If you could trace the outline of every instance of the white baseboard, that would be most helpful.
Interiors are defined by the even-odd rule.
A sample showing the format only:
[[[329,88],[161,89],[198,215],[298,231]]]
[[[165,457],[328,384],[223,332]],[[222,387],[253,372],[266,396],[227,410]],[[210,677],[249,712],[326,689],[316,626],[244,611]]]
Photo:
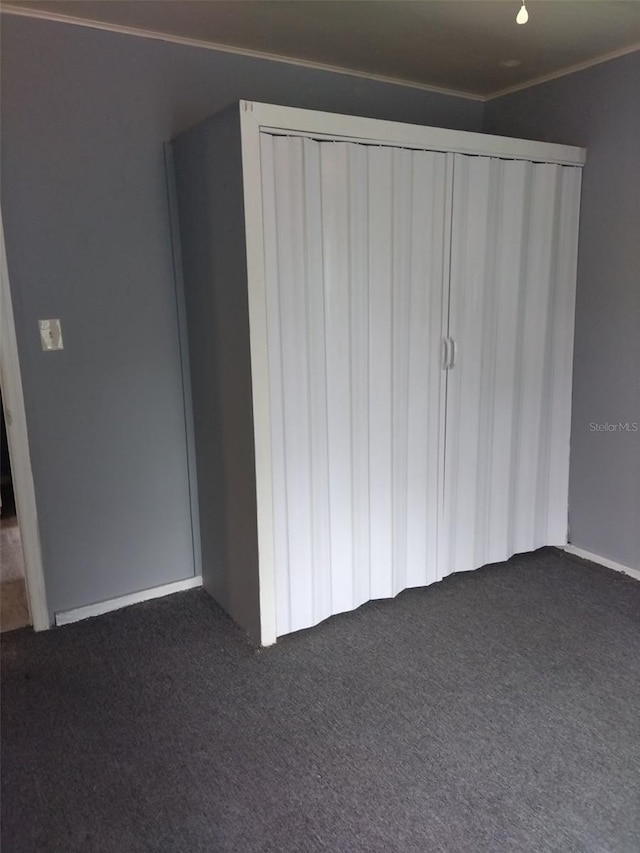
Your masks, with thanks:
[[[72,623],[145,601],[166,596],[178,592],[202,586],[202,577],[198,575],[178,581],[149,589],[65,611],[55,613],[55,624],[59,626]]]
[[[635,569],[585,550],[569,544],[563,547],[564,550],[571,554],[600,565],[628,575],[639,581],[640,581],[640,569]]]

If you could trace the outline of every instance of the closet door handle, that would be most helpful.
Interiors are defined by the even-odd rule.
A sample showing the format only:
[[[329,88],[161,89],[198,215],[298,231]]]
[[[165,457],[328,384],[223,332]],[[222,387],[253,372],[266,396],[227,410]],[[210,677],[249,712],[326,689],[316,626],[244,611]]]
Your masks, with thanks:
[[[447,337],[443,337],[442,342],[442,369],[446,371],[449,367],[450,351],[450,339]]]
[[[442,369],[447,370],[453,368],[456,362],[457,348],[456,341],[448,336],[443,338],[442,343],[443,343],[442,354]]]

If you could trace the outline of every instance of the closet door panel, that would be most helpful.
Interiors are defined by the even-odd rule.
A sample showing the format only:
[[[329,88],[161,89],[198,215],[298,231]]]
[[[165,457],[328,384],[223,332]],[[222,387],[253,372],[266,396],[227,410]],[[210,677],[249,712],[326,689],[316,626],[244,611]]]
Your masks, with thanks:
[[[557,218],[554,266],[553,270],[555,286],[552,290],[549,325],[550,343],[545,383],[549,393],[549,404],[544,423],[548,433],[546,468],[548,474],[544,482],[546,491],[537,520],[537,535],[542,536],[545,529],[549,544],[566,544],[570,449],[571,407],[574,337],[575,295],[577,267],[579,215],[582,169],[575,167],[563,167],[560,171],[557,201]]]
[[[571,363],[575,269],[570,266],[576,250],[578,170],[567,167],[457,155],[455,160],[449,333],[457,344],[457,363],[448,371],[447,448],[445,466],[445,560],[448,571],[462,571],[507,558],[514,553],[566,541],[566,509],[567,466],[559,461],[567,454],[571,387]]]
[[[439,361],[442,313],[446,155],[340,142],[262,135],[262,157],[269,365],[272,420],[274,518],[278,635],[314,624],[332,614],[352,609],[371,598],[392,596],[407,586],[436,580],[439,457],[443,438],[440,425],[443,376]]]
[[[369,413],[371,569],[371,598],[392,596],[408,586],[422,585],[437,580],[437,530],[441,490],[439,462],[444,445],[440,422],[444,377],[439,363],[442,330],[446,176],[446,156],[428,152],[369,147],[368,152],[369,289]]]

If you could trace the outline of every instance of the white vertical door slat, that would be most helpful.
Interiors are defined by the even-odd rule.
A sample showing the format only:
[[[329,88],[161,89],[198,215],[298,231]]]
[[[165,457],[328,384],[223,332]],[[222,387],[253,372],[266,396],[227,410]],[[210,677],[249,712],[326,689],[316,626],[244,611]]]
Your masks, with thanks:
[[[352,460],[353,586],[354,607],[371,599],[370,557],[371,531],[369,499],[370,454],[369,427],[369,263],[368,240],[368,157],[362,146],[350,145],[348,149],[349,163],[348,173],[350,253],[349,257],[350,307]]]
[[[457,344],[457,362],[448,374],[445,477],[447,502],[445,508],[449,564],[443,568],[445,573],[474,565],[478,479],[480,452],[482,357],[483,344],[485,340],[483,324],[488,312],[486,286],[489,193],[491,173],[491,159],[456,157],[455,166],[451,259],[450,311],[450,334]]]
[[[408,323],[406,329],[408,353],[407,450],[406,587],[427,585],[438,579],[438,519],[441,496],[439,474],[443,443],[440,426],[441,398],[445,377],[441,367],[442,317],[444,293],[443,280],[445,252],[445,200],[446,155],[429,152],[412,152],[412,184],[410,220]]]
[[[411,225],[413,182],[413,153],[407,150],[397,149],[392,154],[392,297],[391,324],[392,344],[392,456],[392,594],[396,594],[407,586],[408,468],[410,316],[411,276]],[[423,438],[426,445],[426,434]]]
[[[494,161],[499,186],[497,194],[498,202],[495,230],[495,291],[493,297],[493,317],[492,332],[495,343],[492,354],[493,386],[488,393],[493,394],[491,434],[488,438],[487,461],[489,475],[488,496],[483,522],[487,527],[487,538],[479,559],[484,563],[500,559],[499,555],[513,552],[511,524],[504,522],[509,519],[513,504],[512,487],[513,483],[511,459],[515,451],[515,427],[513,414],[516,401],[517,377],[519,369],[519,317],[523,290],[519,285],[522,267],[524,230],[526,210],[525,199],[529,180],[530,164],[522,161]]]
[[[554,296],[551,315],[551,330],[552,340],[551,357],[549,431],[554,440],[550,442],[548,464],[549,475],[546,502],[546,537],[549,544],[561,545],[567,542],[567,525],[571,416],[571,396],[574,334],[575,297],[578,245],[578,233],[581,183],[581,169],[574,167],[562,167],[557,230],[557,245]]]
[[[494,465],[492,437],[495,429],[499,428],[496,407],[499,398],[493,396],[497,377],[497,352],[499,337],[498,311],[499,303],[497,291],[499,282],[497,264],[500,248],[504,241],[502,223],[500,216],[503,198],[503,181],[504,173],[499,160],[485,160],[487,169],[483,174],[483,188],[487,184],[486,227],[481,230],[483,240],[481,265],[477,272],[481,283],[481,300],[474,330],[479,337],[475,341],[480,356],[475,363],[479,372],[477,387],[477,416],[478,440],[474,447],[477,455],[475,466],[475,497],[471,504],[475,534],[468,540],[472,547],[473,558],[485,561],[489,548],[491,509],[490,499],[481,500],[478,496],[491,494],[491,484],[499,465]]]
[[[261,139],[261,161],[264,239],[266,291],[266,307],[268,335],[272,457],[272,487],[274,511],[273,523],[274,535],[274,558],[276,569],[276,631],[279,636],[290,631],[290,588],[288,574],[289,570],[285,435],[284,424],[284,398],[280,323],[279,286],[278,231],[275,178],[274,137],[263,135]]]
[[[277,235],[279,270],[280,339],[284,419],[286,502],[289,565],[297,569],[288,573],[291,606],[289,631],[301,628],[313,621],[313,597],[310,498],[311,492],[309,394],[306,324],[307,313],[305,279],[305,199],[303,175],[303,139],[289,140],[285,146],[284,140],[274,139]]]
[[[332,614],[330,494],[329,496],[329,453],[327,427],[327,355],[325,329],[324,263],[322,231],[323,227],[320,150],[317,144],[308,139],[303,139],[305,204],[304,215],[306,261],[305,278],[299,285],[306,287],[307,299],[306,333],[309,363],[308,382],[310,430],[311,504],[311,542],[313,574],[313,622],[317,623]]]
[[[352,452],[351,407],[350,328],[350,296],[349,263],[350,249],[349,226],[349,171],[348,148],[346,144],[337,142],[320,145],[322,196],[322,224],[327,370],[327,422],[329,457],[328,461],[332,608],[333,614],[353,608]]]
[[[539,541],[536,535],[540,480],[548,475],[543,444],[547,432],[544,427],[548,412],[549,399],[545,385],[545,363],[549,356],[549,308],[553,278],[554,254],[557,222],[556,197],[559,167],[548,164],[532,164],[531,193],[528,200],[529,224],[526,246],[523,311],[521,333],[521,356],[519,368],[520,396],[519,429],[516,466],[514,470],[515,485],[514,516],[514,549],[518,551],[531,550],[545,541]]]
[[[393,595],[392,576],[392,411],[391,405],[392,385],[392,186],[393,180],[392,165],[393,149],[380,147],[371,147],[367,149],[368,163],[369,205],[368,209],[369,277],[369,399],[370,509],[371,538],[370,561],[371,595],[374,599]]]

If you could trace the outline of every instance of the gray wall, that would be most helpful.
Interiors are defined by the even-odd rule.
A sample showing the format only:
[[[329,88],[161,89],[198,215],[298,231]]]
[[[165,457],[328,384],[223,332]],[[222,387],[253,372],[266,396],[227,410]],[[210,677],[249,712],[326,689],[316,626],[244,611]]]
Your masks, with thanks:
[[[240,98],[463,129],[481,130],[483,112],[481,103],[357,78],[66,25],[2,15],[2,204],[50,609],[63,610],[193,575],[181,375],[162,142]],[[66,350],[45,354],[40,351],[36,320],[61,317]]]
[[[239,104],[235,104],[177,138],[173,143],[177,204],[179,215],[191,369],[199,509],[201,532],[203,584],[210,594],[260,646],[261,640],[259,591],[257,514],[245,228],[240,117]]]
[[[588,159],[583,178],[577,296],[570,482],[570,536],[572,544],[635,568],[640,568],[640,432],[592,431],[592,424],[640,423],[640,52],[487,103],[485,110],[485,132],[587,146]]]

